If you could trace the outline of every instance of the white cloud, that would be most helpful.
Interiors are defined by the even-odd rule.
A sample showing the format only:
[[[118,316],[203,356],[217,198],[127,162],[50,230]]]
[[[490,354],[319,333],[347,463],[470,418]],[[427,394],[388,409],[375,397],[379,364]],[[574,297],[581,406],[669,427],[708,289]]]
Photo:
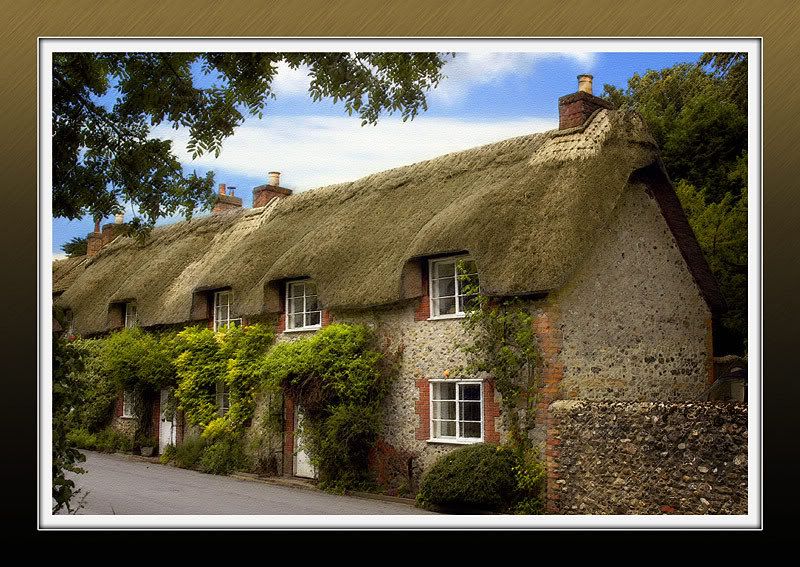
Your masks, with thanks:
[[[53,253],[52,256],[52,261],[65,259],[68,257],[66,253]]]
[[[281,185],[300,191],[329,184],[353,180],[375,172],[432,158],[447,153],[526,134],[557,128],[557,121],[537,118],[488,122],[471,121],[462,119],[422,117],[404,123],[398,118],[388,117],[381,119],[377,126],[360,126],[359,120],[351,117],[289,116],[271,116],[259,121],[250,119],[225,141],[219,159],[207,154],[194,161],[185,149],[188,133],[167,128],[154,129],[154,135],[173,139],[176,156],[188,167],[204,167],[218,171],[218,181],[224,182],[223,173],[252,177],[266,181],[268,171],[282,171]]]
[[[510,76],[522,76],[531,74],[536,64],[546,59],[563,58],[572,61],[585,67],[585,72],[589,71],[596,61],[596,54],[588,52],[561,52],[557,53],[535,52],[467,52],[458,54],[446,62],[442,71],[447,77],[429,95],[430,99],[446,105],[454,105],[465,99],[471,90],[481,86],[498,82]]]
[[[302,65],[295,69],[290,68],[284,60],[276,64],[278,71],[272,82],[272,88],[277,96],[289,96],[302,94],[307,96],[310,80],[308,74],[310,70],[308,66]]]

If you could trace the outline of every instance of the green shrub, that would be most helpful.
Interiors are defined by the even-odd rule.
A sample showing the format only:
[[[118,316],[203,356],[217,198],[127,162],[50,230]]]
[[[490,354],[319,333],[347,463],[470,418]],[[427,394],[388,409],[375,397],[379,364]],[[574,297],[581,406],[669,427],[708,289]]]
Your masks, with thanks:
[[[167,464],[175,458],[176,446],[170,443],[165,448],[161,455],[160,454],[159,460],[161,464]]]
[[[365,489],[369,487],[368,460],[370,450],[374,445],[381,425],[379,409],[372,405],[363,406],[349,404],[336,406],[328,419],[316,427],[312,425],[308,430],[307,438],[318,448],[318,455],[315,463],[318,467],[320,486],[327,488],[338,491],[348,489]],[[320,438],[314,439],[317,434]]]
[[[245,457],[241,441],[237,439],[224,438],[217,441],[205,447],[199,460],[197,469],[205,473],[225,475],[235,470],[245,469],[247,461]]]
[[[174,458],[174,462],[178,467],[188,469],[196,469],[204,451],[207,445],[206,440],[201,437],[190,437],[175,447]]]
[[[507,512],[513,510],[522,497],[515,469],[519,464],[519,460],[513,451],[505,447],[481,443],[459,448],[441,456],[422,478],[418,500],[423,505],[431,504],[455,510],[466,511],[480,510],[498,512]]]
[[[96,434],[96,449],[103,452],[132,452],[134,445],[133,438],[125,433],[119,431],[110,425]]]
[[[70,446],[73,446],[81,449],[94,450],[97,445],[97,441],[96,436],[85,429],[80,428],[70,430],[67,434],[67,440]]]

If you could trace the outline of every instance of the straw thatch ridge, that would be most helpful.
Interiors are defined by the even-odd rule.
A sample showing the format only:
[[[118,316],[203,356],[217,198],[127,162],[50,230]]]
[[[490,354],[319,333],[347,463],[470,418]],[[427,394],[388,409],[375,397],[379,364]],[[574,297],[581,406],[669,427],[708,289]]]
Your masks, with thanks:
[[[637,113],[601,109],[582,127],[519,137],[287,197],[270,207],[230,211],[158,228],[144,244],[120,237],[87,262],[85,268],[58,301],[73,309],[75,329],[84,334],[105,331],[109,302],[137,299],[139,321],[145,326],[189,321],[193,291],[231,286],[235,293],[240,316],[249,317],[275,308],[269,298],[277,283],[287,278],[309,276],[318,282],[321,302],[329,308],[362,308],[393,303],[403,299],[402,272],[411,259],[455,251],[467,251],[475,258],[485,292],[502,296],[553,290],[564,284],[586,256],[597,233],[608,222],[632,172],[657,160],[657,149]]]

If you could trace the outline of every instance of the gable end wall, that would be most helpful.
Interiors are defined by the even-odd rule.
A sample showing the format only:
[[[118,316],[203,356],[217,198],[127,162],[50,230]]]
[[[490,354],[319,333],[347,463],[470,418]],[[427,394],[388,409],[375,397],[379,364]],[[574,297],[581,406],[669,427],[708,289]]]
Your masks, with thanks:
[[[644,184],[629,184],[610,223],[601,233],[593,250],[568,284],[550,298],[558,306],[563,342],[560,356],[564,369],[558,398],[638,400],[695,400],[701,398],[711,376],[713,354],[711,344],[711,313],[654,198],[649,193]]]

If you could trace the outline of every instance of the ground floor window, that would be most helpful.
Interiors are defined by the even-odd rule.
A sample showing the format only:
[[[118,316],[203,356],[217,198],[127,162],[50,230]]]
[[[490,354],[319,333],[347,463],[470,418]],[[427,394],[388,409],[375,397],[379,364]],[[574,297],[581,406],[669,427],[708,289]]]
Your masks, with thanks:
[[[229,406],[229,388],[227,384],[223,382],[217,382],[216,393],[216,403],[218,410],[219,415],[224,416],[228,412]]]
[[[483,440],[483,383],[479,380],[430,380],[431,394],[431,439],[438,440],[465,443],[478,442]]]
[[[122,416],[120,417],[127,418],[134,418],[134,397],[133,392],[129,390],[125,390],[123,393],[123,397]]]

